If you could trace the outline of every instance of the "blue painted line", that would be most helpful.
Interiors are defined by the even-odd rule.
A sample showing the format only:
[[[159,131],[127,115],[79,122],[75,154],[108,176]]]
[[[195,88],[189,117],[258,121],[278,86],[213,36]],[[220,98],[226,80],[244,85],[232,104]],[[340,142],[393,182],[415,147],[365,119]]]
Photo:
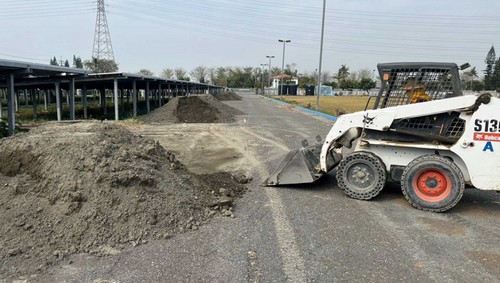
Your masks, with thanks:
[[[300,110],[306,112],[310,113],[314,115],[320,116],[330,120],[335,121],[338,119],[337,117],[320,112],[306,108],[299,106],[294,105],[283,101],[268,97],[264,97],[283,105],[291,105]]]

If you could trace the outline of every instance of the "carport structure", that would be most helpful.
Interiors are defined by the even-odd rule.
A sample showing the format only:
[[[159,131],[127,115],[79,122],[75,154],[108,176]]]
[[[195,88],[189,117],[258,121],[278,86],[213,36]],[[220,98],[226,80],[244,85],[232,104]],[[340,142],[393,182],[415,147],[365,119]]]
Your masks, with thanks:
[[[91,71],[80,69],[70,68],[48,65],[15,61],[7,60],[0,60],[0,84],[7,89],[7,108],[8,132],[10,136],[14,133],[15,123],[16,97],[15,93],[16,83],[17,80],[32,80],[47,81],[46,84],[50,81],[56,92],[56,97],[59,98],[58,94],[60,82],[63,81],[67,81],[70,89],[69,92],[70,112],[74,113],[75,81],[76,77],[86,76]],[[60,111],[60,103],[58,103],[58,114]],[[1,109],[0,111],[0,119],[1,117]]]
[[[114,105],[114,120],[120,120],[120,104],[123,110],[125,94],[127,99],[132,98],[132,114],[135,118],[138,114],[138,104],[139,98],[143,98],[146,105],[146,113],[150,112],[153,107],[160,107],[172,97],[193,94],[209,93],[213,94],[221,91],[223,87],[193,82],[168,79],[121,72],[107,73],[92,73],[87,70],[7,60],[0,60],[0,89],[7,88],[7,95],[9,135],[13,134],[15,126],[15,113],[18,108],[18,97],[22,90],[26,105],[32,100],[33,116],[37,117],[37,106],[41,93],[44,97],[45,109],[49,104],[53,93],[55,97],[58,121],[62,121],[62,90],[66,90],[69,109],[69,120],[75,120],[75,97],[79,94],[83,108],[83,120],[88,118],[87,110],[88,106],[87,96],[89,90],[94,90],[93,94],[98,96],[102,114],[106,116],[107,100],[109,95]],[[0,104],[0,120],[1,116],[1,102]]]

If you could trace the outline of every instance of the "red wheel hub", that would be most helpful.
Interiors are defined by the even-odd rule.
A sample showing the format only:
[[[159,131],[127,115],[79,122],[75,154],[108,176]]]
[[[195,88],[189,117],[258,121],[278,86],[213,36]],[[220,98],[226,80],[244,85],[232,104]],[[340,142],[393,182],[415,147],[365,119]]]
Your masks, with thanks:
[[[450,195],[451,191],[451,182],[447,174],[439,170],[433,169],[425,170],[419,173],[414,180],[414,189],[416,194],[422,199],[428,202],[437,202],[441,201],[445,199]]]

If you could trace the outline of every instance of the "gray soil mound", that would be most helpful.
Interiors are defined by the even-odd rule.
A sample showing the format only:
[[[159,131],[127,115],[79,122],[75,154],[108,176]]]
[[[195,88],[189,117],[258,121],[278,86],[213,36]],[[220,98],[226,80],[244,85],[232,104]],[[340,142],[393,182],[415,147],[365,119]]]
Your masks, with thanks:
[[[248,181],[244,177],[236,178],[226,173],[199,175],[190,172],[169,152],[154,141],[134,135],[122,127],[101,123],[83,123],[59,126],[50,124],[16,136],[0,140],[0,261],[0,279],[43,273],[48,267],[61,261],[67,261],[69,255],[77,253],[104,255],[119,253],[121,249],[146,243],[151,240],[167,238],[189,229],[196,229],[214,215],[232,216],[232,203],[234,199],[242,196],[246,189],[241,183]]]
[[[200,95],[202,96],[178,97],[174,98],[165,105],[142,117],[141,120],[150,123],[231,123],[235,121],[235,115],[245,114],[234,108],[224,104],[210,95]]]
[[[241,100],[242,98],[238,95],[232,91],[227,91],[219,93],[213,95],[215,98],[221,101],[228,101]]]

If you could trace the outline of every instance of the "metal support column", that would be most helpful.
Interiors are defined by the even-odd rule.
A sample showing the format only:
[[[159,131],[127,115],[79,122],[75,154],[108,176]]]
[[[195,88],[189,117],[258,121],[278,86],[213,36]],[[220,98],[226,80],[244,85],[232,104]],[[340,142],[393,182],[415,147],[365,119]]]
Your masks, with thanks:
[[[118,92],[118,79],[115,78],[114,81],[114,97],[115,115],[115,121],[118,121],[119,119],[119,109]]]
[[[8,118],[7,116],[8,124],[8,132],[9,136],[14,134],[15,124],[15,101],[14,80],[14,74],[9,74],[9,76],[7,80],[7,92],[8,114]]]
[[[137,117],[137,105],[138,101],[137,88],[136,80],[133,80],[133,94],[132,92],[133,100],[133,116],[134,118]]]
[[[162,90],[160,82],[158,85],[158,104],[160,108],[162,105]]]
[[[69,87],[69,96],[70,116],[70,120],[75,120],[76,117],[75,112],[75,80],[74,78],[70,78]]]
[[[0,122],[2,119],[2,108],[3,104],[2,103],[3,99],[4,91],[2,88],[0,91]]]
[[[107,114],[107,101],[106,92],[106,88],[104,88],[100,90],[100,95],[101,105],[102,113],[105,117]]]
[[[149,113],[150,113],[150,94],[149,81],[146,81],[146,88],[145,92],[146,104],[146,112]]]
[[[61,105],[60,88],[60,84],[61,83],[57,82],[55,84],[55,91],[56,101],[57,121],[59,121],[60,122],[62,120],[61,115]]]
[[[39,90],[30,90],[30,95],[32,98],[33,117],[36,121],[37,118],[38,106],[38,100],[37,102],[39,95]]]
[[[44,90],[43,94],[44,100],[44,110],[47,111],[48,109],[48,98],[49,92],[48,90]]]
[[[87,89],[85,83],[82,88],[82,95],[83,113],[84,119],[86,119],[88,118],[87,103]]]

